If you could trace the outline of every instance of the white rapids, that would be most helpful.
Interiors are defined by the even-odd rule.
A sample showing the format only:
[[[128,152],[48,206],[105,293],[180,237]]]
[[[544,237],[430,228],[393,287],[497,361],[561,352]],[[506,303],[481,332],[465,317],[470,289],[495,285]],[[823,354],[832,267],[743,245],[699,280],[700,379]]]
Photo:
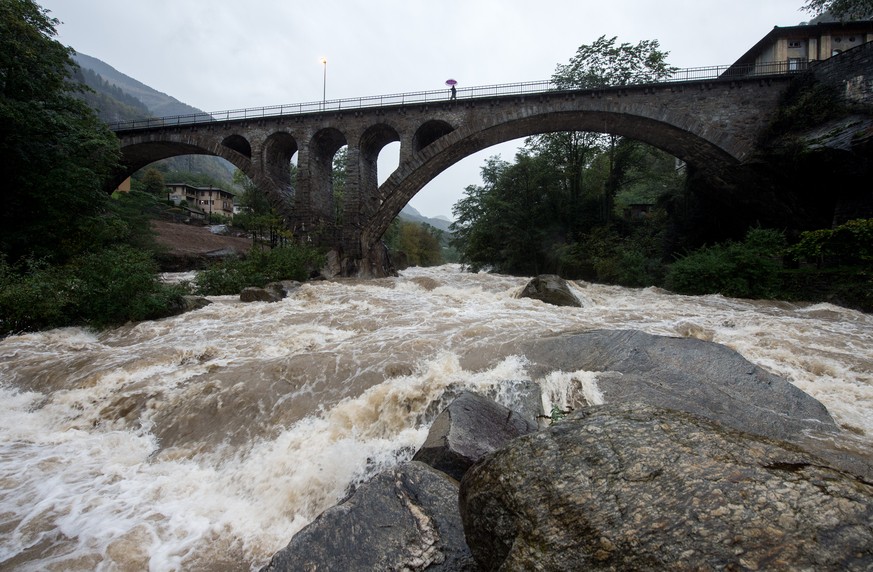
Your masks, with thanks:
[[[873,316],[826,304],[809,305],[674,295],[658,289],[635,289],[579,283],[574,286],[584,308],[560,308],[513,296],[528,279],[462,272],[457,266],[406,270],[400,277],[366,281],[344,280],[306,283],[282,302],[243,304],[234,297],[213,297],[213,305],[178,317],[130,325],[100,333],[72,328],[0,339],[0,570],[257,570],[300,529],[362,479],[408,458],[421,444],[446,388],[499,389],[499,401],[513,404],[513,380],[530,380],[524,355],[497,355],[496,348],[556,333],[600,329],[635,329],[654,334],[700,338],[729,346],[754,363],[785,378],[823,403],[842,428],[864,448],[873,444]],[[595,372],[553,372],[540,380],[545,408],[602,402]]]

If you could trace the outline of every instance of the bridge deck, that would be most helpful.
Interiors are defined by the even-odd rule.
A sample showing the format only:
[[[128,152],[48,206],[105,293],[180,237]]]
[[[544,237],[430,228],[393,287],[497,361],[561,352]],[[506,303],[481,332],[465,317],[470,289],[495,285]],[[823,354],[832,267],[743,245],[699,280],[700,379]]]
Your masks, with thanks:
[[[438,102],[445,102],[448,98],[448,89],[434,90],[299,103],[152,118],[147,118],[113,123],[108,126],[116,132],[125,132],[172,126],[323,113],[367,108],[390,107]],[[672,70],[670,76],[654,82],[650,81],[617,85],[598,85],[582,88],[564,85],[552,80],[548,80],[457,88],[457,100],[483,99],[496,97],[561,92],[584,92],[651,85],[694,83],[702,81],[733,81],[738,79],[759,78],[790,75],[805,71],[805,69],[788,69],[788,62],[775,62],[765,65],[733,66],[720,66]]]

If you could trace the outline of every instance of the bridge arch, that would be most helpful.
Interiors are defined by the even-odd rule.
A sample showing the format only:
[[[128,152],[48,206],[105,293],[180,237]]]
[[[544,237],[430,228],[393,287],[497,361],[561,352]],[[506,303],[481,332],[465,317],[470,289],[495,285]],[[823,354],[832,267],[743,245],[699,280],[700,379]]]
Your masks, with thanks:
[[[326,127],[315,133],[299,157],[298,190],[296,197],[296,206],[299,214],[306,213],[312,222],[332,222],[335,216],[335,211],[333,191],[333,160],[337,151],[348,144],[345,134],[335,127]]]
[[[417,153],[437,140],[454,131],[454,129],[447,121],[434,119],[427,121],[420,126],[416,131],[412,140],[412,152]]]
[[[262,170],[271,178],[285,185],[294,186],[291,177],[291,161],[294,155],[299,150],[298,141],[288,132],[275,132],[268,136],[264,142],[262,150]]]
[[[222,145],[250,159],[252,158],[252,149],[251,145],[247,139],[241,135],[237,134],[232,134],[222,140]]]
[[[577,110],[522,114],[489,124],[471,122],[440,137],[414,155],[378,188],[382,203],[377,214],[363,230],[361,237],[363,251],[369,251],[387,230],[391,222],[408,202],[428,183],[445,170],[468,156],[497,144],[521,138],[553,132],[578,131],[606,133],[628,137],[646,143],[663,150],[695,167],[708,171],[721,171],[739,163],[738,159],[711,141],[699,135],[699,127],[684,120],[687,128],[679,127],[680,121],[661,120],[623,112]]]
[[[262,184],[267,183],[253,167],[251,159],[251,148],[245,138],[240,135],[238,140],[232,136],[219,140],[213,136],[202,136],[198,134],[182,134],[160,135],[144,133],[125,141],[121,148],[123,169],[117,173],[110,183],[111,189],[115,189],[123,181],[137,171],[154,162],[171,157],[186,155],[202,155],[217,156],[226,160],[245,173],[249,178]],[[225,144],[229,139],[233,147]],[[248,146],[248,155],[243,153]],[[275,185],[267,185],[270,189]],[[246,142],[244,146],[240,141]]]

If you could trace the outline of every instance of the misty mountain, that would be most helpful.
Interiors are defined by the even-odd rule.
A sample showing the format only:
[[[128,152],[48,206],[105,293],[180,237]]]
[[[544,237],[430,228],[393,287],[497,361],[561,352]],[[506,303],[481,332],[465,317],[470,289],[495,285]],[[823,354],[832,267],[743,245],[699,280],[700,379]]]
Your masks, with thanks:
[[[400,218],[411,222],[424,223],[445,232],[450,232],[449,227],[453,222],[443,216],[435,217],[427,217],[423,215],[409,204],[407,204],[402,210],[399,216]]]
[[[77,79],[92,89],[93,93],[83,93],[82,97],[97,113],[99,118],[108,123],[153,117],[193,114],[202,111],[154,89],[120,72],[105,62],[78,52],[73,58],[81,68],[76,74]],[[233,191],[232,178],[235,168],[232,164],[219,157],[200,155],[190,155],[161,160],[149,166],[174,179],[173,182],[186,182],[200,186],[211,184]],[[193,177],[182,177],[181,173],[190,173]]]
[[[84,70],[91,70],[103,78],[109,84],[116,87],[122,92],[133,97],[142,103],[148,109],[152,116],[156,117],[202,113],[199,109],[181,102],[171,96],[156,90],[120,72],[108,64],[96,58],[80,53],[76,53],[73,58]]]

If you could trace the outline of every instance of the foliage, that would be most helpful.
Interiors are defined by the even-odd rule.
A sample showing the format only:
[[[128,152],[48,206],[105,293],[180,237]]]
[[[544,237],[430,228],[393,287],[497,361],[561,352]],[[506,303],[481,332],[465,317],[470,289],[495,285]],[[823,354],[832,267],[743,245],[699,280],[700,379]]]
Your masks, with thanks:
[[[229,259],[216,264],[198,274],[195,280],[195,286],[198,293],[204,295],[219,295],[238,294],[243,288],[251,286],[262,287],[270,282],[289,279],[302,281],[308,279],[312,271],[324,265],[324,255],[316,249],[305,245],[288,245],[271,249],[259,248],[252,249],[246,258]]]
[[[83,255],[64,266],[53,266],[42,260],[23,260],[15,268],[0,259],[0,336],[61,326],[79,325],[99,328],[122,323],[162,317],[183,292],[179,287],[161,284],[157,279],[157,268],[151,255],[122,245]]]
[[[331,175],[335,222],[338,227],[341,227],[343,223],[344,213],[345,184],[347,179],[348,147],[344,146],[336,152],[333,159]]]
[[[104,212],[108,198],[102,186],[117,167],[119,152],[116,138],[77,95],[83,87],[71,81],[71,70],[76,69],[71,57],[72,51],[54,40],[56,20],[31,0],[4,0],[0,5],[0,177],[6,190],[3,209],[0,213],[0,249],[11,263],[30,257],[58,262],[69,260],[88,247],[89,224]]]
[[[831,119],[843,116],[845,109],[845,104],[837,87],[819,82],[811,74],[797,78],[788,88],[782,98],[776,119],[769,128],[769,136],[772,137],[820,125]]]
[[[726,296],[750,298],[772,298],[779,292],[781,264],[781,258],[785,250],[785,238],[780,231],[760,229],[750,229],[742,243],[728,242],[699,249],[679,259],[670,267],[666,277],[666,287],[678,293],[695,295],[719,293]]]
[[[804,10],[815,15],[819,15],[825,12],[829,12],[842,20],[859,20],[868,19],[873,13],[873,0],[808,0],[803,7]]]
[[[402,220],[397,217],[384,238],[392,257],[402,252],[406,259],[406,263],[410,266],[419,266],[424,267],[441,265],[445,262],[442,251],[442,231],[426,224]]]
[[[163,173],[153,168],[146,169],[141,182],[142,184],[142,191],[148,193],[158,196],[164,195],[167,193],[167,189]]]
[[[792,246],[788,252],[796,259],[814,260],[819,266],[824,265],[826,261],[832,261],[844,264],[868,264],[873,262],[873,219],[855,219],[847,222],[832,229],[825,229],[803,232],[798,243]]]
[[[669,77],[677,69],[669,65],[666,60],[670,52],[661,52],[658,40],[643,40],[634,45],[627,43],[616,45],[617,37],[607,38],[603,35],[591,44],[580,46],[567,65],[559,64],[552,78],[559,87],[592,88],[656,82]]]

